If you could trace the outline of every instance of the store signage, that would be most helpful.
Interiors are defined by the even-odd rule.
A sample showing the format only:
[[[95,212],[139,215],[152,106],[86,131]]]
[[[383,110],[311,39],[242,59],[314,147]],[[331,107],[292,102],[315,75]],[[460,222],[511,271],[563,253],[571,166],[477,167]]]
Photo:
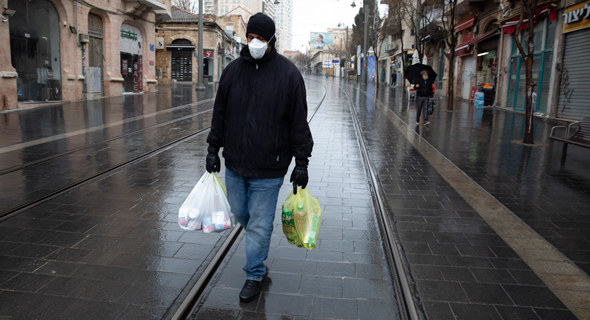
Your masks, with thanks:
[[[122,59],[122,75],[127,75],[128,73],[128,60],[126,59]]]
[[[586,1],[586,2],[575,5],[565,9],[565,13],[563,14],[564,22],[563,33],[566,33],[590,27],[590,1]]]
[[[154,44],[150,44],[149,46],[150,50],[150,51],[154,52],[152,51],[155,51],[155,45]]]
[[[149,65],[153,66],[154,65],[154,61],[152,60],[150,60],[149,63]]]
[[[132,40],[137,41],[137,33],[131,31],[121,30],[121,38],[124,38]]]

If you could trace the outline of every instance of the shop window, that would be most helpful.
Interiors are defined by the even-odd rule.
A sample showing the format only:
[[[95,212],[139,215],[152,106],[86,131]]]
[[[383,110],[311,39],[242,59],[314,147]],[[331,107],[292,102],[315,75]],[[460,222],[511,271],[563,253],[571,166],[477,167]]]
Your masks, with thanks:
[[[537,96],[537,100],[534,111],[543,112],[547,111],[549,84],[549,80],[552,70],[552,65],[553,49],[555,33],[555,23],[550,24],[548,19],[544,18],[540,23],[535,26],[534,33],[535,45],[534,43],[533,82],[537,85],[534,89]],[[526,78],[525,73],[526,69],[525,62],[520,55],[516,43],[513,37],[512,46],[512,55],[509,80],[509,87],[507,101],[507,107],[518,110],[524,110],[526,105]],[[520,36],[522,46],[526,51],[526,42],[527,32],[523,31]],[[518,90],[513,90],[513,88],[518,88]]]
[[[11,1],[10,7],[17,12],[10,20],[9,28],[11,57],[12,64],[18,74],[17,83],[17,90],[18,100],[22,102],[32,102],[61,100],[61,78],[59,20],[55,7],[48,0],[40,0],[33,3],[26,1]]]

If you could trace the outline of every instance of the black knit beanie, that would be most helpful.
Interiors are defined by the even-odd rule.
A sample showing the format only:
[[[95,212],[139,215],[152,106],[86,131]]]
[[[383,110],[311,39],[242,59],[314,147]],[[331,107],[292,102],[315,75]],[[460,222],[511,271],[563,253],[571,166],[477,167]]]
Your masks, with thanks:
[[[251,16],[248,22],[247,27],[247,33],[253,33],[259,35],[263,37],[268,41],[271,46],[276,42],[276,36],[274,37],[276,29],[274,21],[266,15],[262,13],[256,13],[255,15]]]

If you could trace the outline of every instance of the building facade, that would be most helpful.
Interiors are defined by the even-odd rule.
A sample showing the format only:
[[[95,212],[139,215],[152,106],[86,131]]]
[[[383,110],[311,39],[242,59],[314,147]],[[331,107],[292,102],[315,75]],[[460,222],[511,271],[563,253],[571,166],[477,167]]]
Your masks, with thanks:
[[[134,2],[111,0],[98,0],[91,5],[82,1],[60,0],[39,0],[34,2],[12,1],[5,7],[15,12],[0,25],[0,103],[3,109],[12,109],[55,101],[71,101],[118,95],[128,92],[149,92],[156,89],[155,68],[155,24],[170,18],[170,0],[143,0]]]
[[[525,61],[517,45],[518,40],[526,51],[529,23],[533,24],[533,110],[536,115],[574,121],[590,116],[590,107],[586,102],[590,97],[586,88],[586,76],[585,63],[590,57],[590,18],[590,1],[569,0],[553,1],[539,1],[534,17],[530,21],[525,13],[518,39],[516,29],[520,19],[521,9],[518,4],[509,1],[493,2],[477,2],[462,0],[457,3],[455,30],[451,31],[457,36],[457,47],[451,53],[445,42],[448,33],[442,32],[440,27],[431,29],[421,40],[424,57],[422,61],[413,59],[412,63],[421,62],[432,66],[439,75],[437,79],[437,92],[446,93],[449,81],[454,81],[455,99],[472,100],[474,91],[485,85],[490,88],[485,90],[485,104],[516,111],[526,111],[526,74]],[[399,43],[394,37],[386,35],[380,45],[380,72],[388,77],[386,60],[401,54]],[[454,54],[454,74],[449,74],[448,56]],[[393,70],[400,65],[394,62],[393,67],[390,60],[389,69]],[[413,48],[407,47],[403,51],[411,54]]]
[[[278,46],[277,48],[280,53],[282,53],[286,50],[290,50],[295,49],[292,47],[293,37],[293,0],[283,0],[276,6],[275,17],[275,23],[277,27],[277,40]]]
[[[198,83],[198,15],[176,7],[172,7],[172,18],[156,28],[156,37],[161,44],[156,51],[156,68],[158,72],[158,81],[164,85],[174,81]],[[231,16],[219,17],[212,15],[204,15],[203,39],[204,59],[203,77],[208,82],[218,81],[223,70],[228,64],[239,56],[240,50],[244,45],[241,41],[245,41],[245,24],[241,16]]]

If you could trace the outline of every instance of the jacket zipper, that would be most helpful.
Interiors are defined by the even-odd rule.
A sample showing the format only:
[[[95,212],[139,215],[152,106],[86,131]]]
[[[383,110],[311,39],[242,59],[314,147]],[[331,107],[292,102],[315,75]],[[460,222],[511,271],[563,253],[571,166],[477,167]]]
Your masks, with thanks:
[[[256,69],[258,70],[258,62],[256,65]]]

